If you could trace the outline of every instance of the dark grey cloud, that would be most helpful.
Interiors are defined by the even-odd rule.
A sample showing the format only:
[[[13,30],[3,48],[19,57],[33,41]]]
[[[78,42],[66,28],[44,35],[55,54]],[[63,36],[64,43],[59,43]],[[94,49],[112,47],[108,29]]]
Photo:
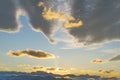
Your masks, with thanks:
[[[69,29],[68,30],[70,34],[71,35],[79,42],[77,43],[82,43],[85,45],[89,45],[93,44],[106,42],[115,40],[119,40],[120,38],[120,26],[119,28],[120,22],[120,15],[119,17],[120,11],[120,7],[119,5],[120,1],[118,0],[113,1],[113,0],[106,1],[102,0],[74,0],[73,3],[73,5],[71,5],[72,10],[72,16],[76,18],[74,19],[81,19],[83,22],[83,26],[81,27]],[[34,30],[43,32],[48,38],[48,39],[52,41],[51,36],[53,33],[54,35],[54,28],[53,24],[57,24],[57,21],[53,19],[54,20],[46,20],[42,15],[43,9],[44,9],[43,7],[39,7],[37,6],[40,1],[45,3],[45,7],[46,6],[54,11],[58,11],[60,7],[58,7],[59,5],[57,4],[61,2],[59,2],[54,0],[49,1],[45,0],[21,0],[21,4],[23,8],[28,14],[32,27]],[[69,3],[71,1],[65,1]],[[57,25],[56,28],[58,27]],[[61,27],[63,27],[62,25]]]
[[[44,5],[50,8],[52,7],[48,4],[51,4],[54,0],[49,1],[47,0],[21,0],[20,2],[23,9],[25,10],[29,17],[29,21],[32,26],[33,29],[38,32],[42,32],[46,35],[44,36],[47,36],[48,40],[50,40],[52,43],[53,40],[51,38],[52,32],[53,34],[53,30],[54,26],[53,28],[54,25],[51,24],[55,24],[56,21],[54,20],[45,20],[42,15],[42,14],[44,7],[39,7],[38,4],[39,2],[43,2],[46,4]],[[52,5],[55,6],[53,3]],[[54,4],[55,2],[56,2],[55,0]]]
[[[19,27],[17,20],[17,12],[15,4],[12,2],[15,0],[1,0],[0,3],[0,31],[5,32],[9,32],[16,31],[20,28]]]
[[[105,0],[107,1],[103,0],[74,0],[73,11],[73,16],[76,17],[80,16],[80,17],[84,24],[82,27],[80,27],[72,29],[69,31],[71,35],[73,35],[77,40],[78,38],[78,42],[83,43],[85,44],[83,45],[91,45],[89,44],[99,43],[107,41],[118,40],[120,39],[120,15],[119,17],[120,11],[120,0]]]
[[[17,57],[26,56],[40,59],[44,59],[55,58],[55,56],[54,55],[41,50],[35,50],[27,49],[25,50],[21,50],[11,51],[13,50],[8,51],[8,55]]]
[[[6,0],[1,0],[0,5],[0,31],[9,32],[14,31],[18,31],[19,27],[19,21],[17,20],[18,16],[17,18],[17,13],[18,9],[21,9],[21,15],[24,15],[24,11],[27,15],[24,16],[28,16],[30,24],[31,24],[31,26],[33,29],[34,30],[38,32],[43,32],[49,39],[50,40],[52,41],[51,37],[50,39],[50,34],[51,36],[53,29],[52,31],[53,27],[52,26],[54,25],[50,24],[55,22],[54,20],[48,21],[44,19],[42,15],[43,7],[39,8],[38,5],[39,2],[42,1],[46,3],[46,4],[44,5],[49,6],[48,4],[50,4],[50,1],[44,0],[8,0],[10,1]]]
[[[109,60],[110,61],[119,61],[120,59],[120,55],[118,55],[114,57]]]

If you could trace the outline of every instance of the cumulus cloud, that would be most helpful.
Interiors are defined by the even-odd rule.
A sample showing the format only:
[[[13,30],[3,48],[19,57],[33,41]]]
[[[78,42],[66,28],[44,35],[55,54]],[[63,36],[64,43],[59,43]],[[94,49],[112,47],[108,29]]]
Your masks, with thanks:
[[[118,55],[114,57],[109,60],[110,61],[119,61],[120,59],[120,55]]]
[[[41,50],[35,50],[28,49],[24,50],[20,50],[12,51],[13,50],[8,51],[8,55],[18,57],[26,56],[40,59],[45,59],[54,58],[56,57],[52,54],[45,52]]]
[[[95,63],[102,63],[104,62],[100,59],[96,59],[98,58],[94,59],[90,62]]]

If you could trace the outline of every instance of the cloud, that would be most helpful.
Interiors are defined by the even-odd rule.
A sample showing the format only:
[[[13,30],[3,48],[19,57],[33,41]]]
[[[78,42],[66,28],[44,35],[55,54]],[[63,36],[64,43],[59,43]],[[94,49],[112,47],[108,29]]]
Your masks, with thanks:
[[[42,7],[39,7],[40,6],[39,2],[41,2],[39,1],[44,2],[44,4],[44,5],[50,7],[48,8],[52,8],[49,6],[50,1],[44,0],[24,0],[20,1],[20,3],[22,7],[22,9],[24,9],[27,14],[28,18],[29,18],[29,22],[31,26],[32,29],[37,32],[42,32],[47,38],[50,42],[53,42],[54,41],[51,37],[54,32],[54,28],[56,28],[54,26],[56,22],[55,20],[48,20],[44,19],[44,16],[43,18],[42,14],[44,10],[44,9],[43,5]],[[42,6],[43,3],[41,4]],[[39,6],[37,5],[39,4]]]
[[[18,57],[26,56],[39,59],[45,59],[54,58],[56,57],[52,54],[45,52],[41,50],[35,50],[28,49],[24,50],[20,50],[12,51],[13,50],[8,51],[8,55]]]
[[[112,70],[99,70],[99,72],[105,74],[109,74],[116,71]]]
[[[86,70],[82,69],[70,68],[54,67],[47,67],[39,65],[33,65],[25,64],[21,64],[17,66],[17,69],[13,68],[12,67],[10,71],[23,72],[30,73],[37,75],[46,76],[46,74],[39,74],[40,72],[49,73],[51,74],[49,75],[56,74],[54,76],[58,78],[59,77],[60,78],[61,77],[68,78],[72,78],[72,79],[76,77],[76,78],[80,77],[78,78],[82,78],[82,76],[88,78],[88,77],[91,78],[96,78],[91,76],[91,75],[95,75],[101,77],[99,76],[104,77],[119,77],[119,71],[111,70],[93,70],[89,69],[91,70],[84,69]],[[3,68],[2,69],[3,71]]]
[[[46,6],[47,2],[45,0],[43,5],[43,3],[40,4],[40,6],[41,6],[45,5],[45,7],[43,7],[43,11],[41,12],[41,16],[48,21],[54,20],[55,19],[59,21],[63,21],[64,23],[64,28],[66,24],[67,29],[68,28],[70,27],[71,29],[68,30],[69,35],[71,35],[73,36],[75,41],[73,41],[75,45],[79,46],[83,45],[86,46],[90,45],[103,43],[106,42],[115,41],[120,39],[119,34],[120,34],[119,29],[120,20],[119,16],[120,10],[119,12],[120,7],[117,7],[119,0],[116,0],[116,2],[110,1],[105,1],[105,2],[100,0],[94,1],[95,0],[87,1],[74,0],[74,2],[72,6],[71,4],[72,12],[71,14],[66,16],[64,12],[61,11],[60,13],[59,8],[59,4],[56,9],[52,8],[55,6],[56,8],[55,4],[59,3],[59,1],[54,3],[52,7],[48,6]],[[74,25],[76,26],[77,24],[77,28],[72,27],[72,29],[70,26],[74,26]],[[76,19],[78,19],[78,20],[76,23]],[[80,6],[79,4],[80,2]],[[38,7],[40,8],[42,7]],[[74,20],[75,18],[75,22]],[[82,23],[81,21],[82,19]],[[83,24],[84,22],[84,26]],[[52,2],[51,3],[52,5]],[[42,14],[43,13],[45,14]],[[82,25],[79,25],[80,24]]]
[[[114,70],[100,70],[98,71],[101,75],[106,76],[110,78],[117,76],[119,77],[119,72],[118,72]]]
[[[87,1],[89,0],[80,1],[82,0],[76,0],[74,1],[73,10],[73,15],[75,18],[79,16],[81,16],[80,18],[83,20],[84,24],[82,27],[75,28],[70,30],[70,34],[74,36],[78,41],[78,43],[83,43],[85,45],[89,45],[101,43],[107,42],[115,40],[120,40],[120,30],[119,32],[120,28],[119,26],[120,24],[120,15],[119,17],[120,11],[120,7],[117,7],[117,5],[119,5],[120,0],[116,0],[116,2],[112,1],[108,1],[98,0],[97,1],[93,0]]]
[[[0,5],[0,32],[7,32],[9,33],[14,32],[18,32],[20,29],[22,24],[20,23],[20,19],[19,21],[21,15],[27,17],[29,21],[27,21],[31,23],[29,24],[34,31],[41,32],[45,34],[49,39],[50,40],[52,41],[52,38],[51,40],[49,34],[53,33],[52,32],[51,27],[52,25],[49,23],[54,21],[47,21],[39,14],[42,12],[42,8],[40,8],[38,9],[37,5],[39,1],[43,1],[41,0],[36,0],[38,1],[34,0],[35,1],[31,0],[8,0],[10,1],[6,0],[1,0]]]
[[[120,59],[120,55],[118,55],[114,57],[109,60],[110,61],[119,61]]]
[[[53,71],[57,69],[55,68],[51,67],[46,69],[47,70]]]
[[[4,13],[6,13],[4,15],[9,17],[9,15],[8,13],[7,15],[7,11],[10,11],[9,14],[11,12],[11,17],[15,19],[11,20],[8,20],[7,17],[5,19],[1,24],[4,22],[6,24],[3,24],[4,26],[7,25],[7,21],[6,23],[7,19],[11,24],[7,27],[6,32],[8,32],[8,30],[13,29],[10,31],[18,31],[20,27],[17,26],[17,25],[20,21],[16,20],[21,16],[14,16],[19,14],[17,14],[18,12],[16,11],[20,11],[17,9],[21,9],[20,14],[25,16],[28,17],[29,21],[28,21],[31,26],[31,27],[34,31],[41,32],[47,37],[50,42],[51,42],[55,41],[50,37],[55,34],[56,33],[54,33],[57,28],[59,28],[54,24],[58,24],[61,23],[63,24],[59,26],[61,27],[68,28],[72,28],[81,26],[83,23],[80,19],[76,19],[72,16],[70,14],[70,10],[67,10],[71,8],[70,5],[71,3],[72,5],[72,1],[64,1],[62,5],[61,4],[60,5],[61,1],[57,1],[55,0],[51,1],[43,0],[36,0],[38,1],[34,0],[35,1],[31,0],[27,0],[23,1],[25,0],[14,1],[14,0],[9,2],[7,0],[6,2],[7,2],[11,5],[14,7],[7,10],[5,8],[6,12],[4,12],[3,11],[5,10],[1,10]],[[12,21],[14,21],[13,24],[14,26],[11,27],[10,25],[12,25]],[[5,30],[5,27],[1,27],[4,28]],[[3,29],[0,29],[1,30],[3,31]],[[11,4],[9,3],[11,2]],[[64,11],[63,9],[64,7]],[[8,18],[10,19],[12,18]],[[5,0],[4,2],[5,3]],[[26,14],[23,14],[24,13]]]
[[[24,64],[21,64],[17,65],[17,71],[24,72],[28,72],[26,73],[30,72],[43,71],[45,71],[45,67],[37,65]]]
[[[62,75],[70,73],[69,71],[70,70],[65,68],[59,67],[47,67],[39,65],[35,65],[23,64],[19,64],[21,65],[17,65],[19,71],[26,72],[33,72],[42,71],[51,73],[60,74]]]
[[[90,62],[95,63],[102,63],[104,62],[100,59],[96,59],[98,58],[94,59]]]
[[[17,10],[15,5],[13,1],[15,0],[12,1],[12,0],[7,1],[9,0],[1,0],[0,5],[0,32],[17,32],[20,28],[21,27],[19,21],[18,22],[18,17],[20,13],[20,10]]]
[[[40,66],[34,66],[33,69],[37,70],[35,69],[39,70],[37,69],[42,69],[44,67]]]
[[[21,71],[24,72],[30,72],[28,73],[34,72],[38,72],[42,71],[55,74],[63,75],[65,78],[65,76],[68,77],[73,77],[78,75],[82,76],[80,75],[86,75],[86,74],[90,75],[94,75],[98,76],[98,75],[102,77],[118,77],[119,75],[119,71],[111,70],[107,70],[101,69],[103,70],[99,69],[101,70],[91,69],[84,69],[70,68],[56,67],[47,67],[39,65],[34,65],[22,64],[20,65],[24,65],[19,67],[23,69],[20,69],[20,73]]]
[[[25,72],[34,72],[41,71],[45,71],[44,68],[46,67],[40,66],[33,66],[29,67],[29,70]],[[26,67],[26,69],[27,69],[27,68]]]
[[[46,70],[49,71],[67,71],[63,68],[60,68],[52,67],[47,67]]]
[[[74,22],[66,22],[64,26],[65,28],[70,29],[68,28],[72,29],[70,28],[75,28],[79,27],[83,25],[83,23],[80,19],[80,21]]]
[[[80,20],[76,21],[76,19],[72,16],[68,15],[70,14],[65,13],[52,11],[51,8],[46,7],[43,2],[39,2],[38,5],[40,8],[42,6],[44,9],[42,13],[42,16],[47,20],[55,20],[53,19],[64,22],[64,27],[67,28],[72,28],[79,27],[83,25],[83,22]]]

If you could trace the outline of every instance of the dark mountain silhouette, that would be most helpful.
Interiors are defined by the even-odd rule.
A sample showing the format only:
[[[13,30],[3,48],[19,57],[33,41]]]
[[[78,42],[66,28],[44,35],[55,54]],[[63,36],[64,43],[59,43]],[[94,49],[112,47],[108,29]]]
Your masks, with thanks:
[[[103,78],[99,76],[91,76],[87,74],[88,75],[81,75],[77,76],[73,74],[62,75],[50,73],[45,72],[41,71],[39,71],[35,72],[28,73],[22,72],[0,72],[0,80],[120,80],[120,79],[116,78],[117,77],[109,78]],[[67,77],[67,78],[64,77],[68,76]]]

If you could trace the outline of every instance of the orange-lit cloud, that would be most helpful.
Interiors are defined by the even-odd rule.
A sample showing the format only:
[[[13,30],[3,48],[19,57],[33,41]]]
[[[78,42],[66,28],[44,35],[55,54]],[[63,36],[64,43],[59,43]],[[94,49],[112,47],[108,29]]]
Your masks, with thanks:
[[[27,49],[25,50],[21,50],[11,51],[13,50],[8,51],[8,55],[18,57],[26,56],[35,58],[40,59],[45,59],[54,58],[56,57],[52,54],[45,52],[41,50],[35,50]]]
[[[83,25],[83,23],[80,19],[80,21],[74,22],[66,22],[64,26],[66,28],[72,28],[79,27]]]
[[[44,68],[45,67],[39,66],[33,66],[32,69],[36,70]]]
[[[22,64],[18,65],[17,69],[12,68],[11,71],[13,70],[13,71],[17,70],[15,71],[24,72],[30,72],[28,73],[34,72],[38,72],[43,71],[44,72],[56,74],[65,75],[67,77],[68,77],[70,76],[66,74],[73,74],[77,76],[78,75],[84,75],[88,74],[89,75],[93,75],[105,77],[118,77],[120,73],[114,70],[106,70],[100,69],[102,70],[98,69],[100,70],[88,69],[84,69],[70,68],[56,67],[49,67],[38,65],[33,65],[25,64]]]
[[[116,71],[112,70],[99,70],[100,73],[109,74]]]
[[[57,68],[53,67],[49,67],[47,68],[46,69],[46,70],[51,71],[65,71],[65,69],[63,68]]]
[[[17,66],[19,67],[18,68],[21,73],[21,71],[24,72],[33,72],[42,71],[50,73],[61,74],[62,75],[71,73],[69,71],[71,70],[59,67],[48,67],[37,65],[21,64]]]
[[[102,75],[104,76],[111,77],[119,76],[120,74],[120,73],[114,70],[99,70],[98,72]]]
[[[24,64],[19,64],[18,66],[17,64],[17,69],[21,72],[30,72],[43,71],[45,70],[45,67],[37,65]]]
[[[47,20],[55,20],[62,21],[64,24],[64,28],[72,28],[79,27],[83,25],[83,22],[80,20],[77,21],[74,17],[68,14],[61,12],[56,12],[51,10],[51,8],[46,7],[43,2],[39,2],[38,5],[39,7],[43,7],[44,9],[42,13],[42,16]]]
[[[119,77],[120,73],[114,70],[102,70],[88,69],[73,69],[72,71],[71,69],[71,74],[83,75],[87,74],[91,75],[95,75],[103,77]]]
[[[100,59],[96,58],[97,59],[94,59],[90,62],[95,63],[102,63],[104,62]]]
[[[48,70],[53,71],[57,69],[53,67],[48,68],[45,70]]]

